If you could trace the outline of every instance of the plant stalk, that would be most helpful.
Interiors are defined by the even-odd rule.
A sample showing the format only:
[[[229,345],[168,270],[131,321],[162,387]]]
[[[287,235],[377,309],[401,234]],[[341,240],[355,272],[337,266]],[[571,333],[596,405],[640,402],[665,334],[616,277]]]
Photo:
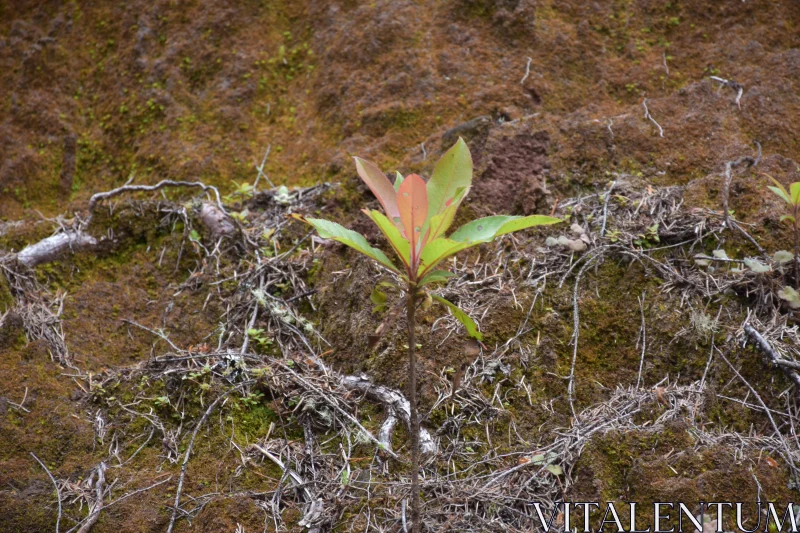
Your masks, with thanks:
[[[412,462],[411,505],[412,533],[419,533],[421,529],[419,483],[420,449],[419,437],[420,431],[417,407],[415,341],[415,332],[416,286],[415,282],[410,282],[408,292],[407,315],[409,357],[409,389],[410,423]]]
[[[800,270],[798,267],[798,258],[799,246],[800,228],[797,221],[798,211],[797,206],[794,209],[794,273],[795,289],[797,290],[800,285]]]

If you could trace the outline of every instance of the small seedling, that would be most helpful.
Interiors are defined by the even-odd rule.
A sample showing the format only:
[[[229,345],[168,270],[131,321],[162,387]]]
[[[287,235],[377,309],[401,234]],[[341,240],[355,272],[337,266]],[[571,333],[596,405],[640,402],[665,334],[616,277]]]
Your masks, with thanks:
[[[231,193],[231,194],[224,197],[224,200],[232,202],[238,200],[243,200],[247,198],[252,197],[255,191],[254,186],[246,182],[239,183],[232,179],[233,184],[237,187]]]
[[[247,330],[248,336],[252,339],[262,348],[267,348],[273,344],[271,339],[265,335],[265,330],[260,328],[251,328]]]
[[[786,202],[790,213],[782,215],[779,220],[782,222],[787,220],[792,224],[794,244],[793,254],[794,256],[794,264],[793,273],[795,281],[795,289],[798,285],[798,274],[800,271],[798,267],[798,258],[800,243],[800,182],[791,183],[788,191],[780,182],[768,175],[767,176],[774,184],[774,186],[768,186],[769,189]]]
[[[491,241],[502,235],[535,226],[558,223],[560,219],[539,215],[525,216],[492,216],[469,222],[448,236],[445,235],[454,220],[456,211],[471,189],[473,165],[469,150],[462,138],[447,151],[436,165],[432,176],[427,183],[416,173],[404,177],[398,172],[394,185],[375,164],[355,157],[357,172],[380,202],[384,212],[367,209],[362,210],[376,224],[388,241],[401,263],[400,268],[382,251],[371,246],[364,236],[331,221],[292,215],[313,226],[322,238],[335,240],[374,260],[395,274],[403,281],[405,296],[398,306],[406,306],[409,361],[409,391],[412,461],[412,532],[417,533],[420,529],[419,470],[419,420],[416,401],[415,316],[417,303],[432,300],[444,305],[465,327],[469,335],[480,340],[481,334],[476,323],[462,310],[441,296],[428,292],[428,286],[446,281],[454,274],[437,268],[443,261],[468,248]],[[381,307],[383,298],[376,294],[372,303]]]

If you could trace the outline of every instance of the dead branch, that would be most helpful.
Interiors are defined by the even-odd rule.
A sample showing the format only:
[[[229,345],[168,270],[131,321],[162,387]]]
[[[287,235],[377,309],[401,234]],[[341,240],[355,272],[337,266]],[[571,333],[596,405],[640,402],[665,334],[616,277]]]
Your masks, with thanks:
[[[295,486],[303,491],[307,502],[313,501],[313,496],[302,477],[295,471],[289,468],[277,457],[259,445],[254,443],[252,447],[256,449],[273,462],[283,471],[287,474]]]
[[[172,533],[173,528],[175,523],[179,507],[182,490],[188,463],[195,440],[199,430],[217,404],[236,389],[231,389],[217,397],[208,407],[198,422],[193,431],[182,464],[171,517],[167,533]]]
[[[664,133],[663,129],[660,125],[651,115],[648,109],[646,102],[647,98],[644,98],[642,103],[644,110],[644,118],[648,119],[658,128],[660,137],[664,138]]]
[[[56,533],[59,533],[60,522],[62,515],[62,502],[61,493],[58,485],[55,479],[45,464],[32,452],[30,452],[31,456],[36,460],[45,471],[50,479],[55,488],[57,496],[58,502],[58,512],[56,524]]]
[[[745,164],[748,169],[759,164],[761,157],[761,147],[760,143],[756,142],[758,150],[757,157],[747,156],[743,156],[735,160],[726,163],[722,192],[723,212],[725,226],[730,228],[729,215],[729,201],[730,187],[732,179],[732,168]],[[758,248],[763,252],[763,249],[755,243]]]
[[[106,466],[105,462],[101,462],[96,471],[97,478],[95,482],[95,491],[96,495],[94,505],[85,523],[80,528],[77,533],[88,533],[97,521],[103,508],[103,495],[105,488],[105,478]]]
[[[338,403],[328,398],[328,395],[321,393],[320,397],[333,408],[342,415],[359,428],[364,435],[388,453],[393,458],[399,460],[399,457],[389,448],[385,448],[384,444],[379,440],[368,430],[352,415],[348,412],[340,407]],[[289,372],[296,381],[303,386],[315,392],[322,392],[283,363],[278,363],[285,371]]]
[[[253,186],[253,190],[257,191],[258,184],[261,177],[263,176],[273,189],[276,188],[274,184],[271,180],[264,172],[264,167],[267,161],[269,155],[271,151],[271,143],[266,150],[265,154],[260,166],[255,167],[258,173],[255,181]]]
[[[746,386],[758,401],[768,418],[775,432],[775,434],[780,440],[784,449],[787,462],[791,465],[793,475],[797,479],[798,471],[793,459],[793,455],[789,449],[783,436],[769,409],[759,394],[752,386],[740,373],[730,361],[725,356],[721,350],[716,349],[717,353],[725,362],[734,373]]]
[[[759,348],[764,354],[768,356],[773,364],[781,367],[784,372],[795,384],[798,388],[798,392],[800,392],[800,377],[796,370],[800,368],[800,364],[795,363],[784,359],[758,331],[748,324],[745,324],[743,328],[746,334]]]
[[[738,108],[741,110],[741,106],[740,101],[743,94],[744,87],[739,83],[733,80],[728,80],[715,76],[710,76],[710,80],[711,79],[720,83],[720,88],[726,86],[737,92],[737,95],[735,99],[735,102]]]
[[[532,58],[528,57],[527,60],[526,69],[525,74],[521,81],[521,85],[524,85],[524,83],[529,76],[530,74],[530,68],[532,60]]]
[[[607,220],[608,210],[608,204],[613,190],[616,183],[616,181],[612,181],[605,195],[603,207],[603,215],[601,228],[600,233],[600,237],[603,237],[605,233]]]
[[[67,231],[46,238],[38,242],[28,246],[18,253],[16,257],[19,262],[28,267],[32,268],[40,264],[53,261],[67,251],[73,252],[91,249],[98,245],[98,240],[86,233],[79,231]]]

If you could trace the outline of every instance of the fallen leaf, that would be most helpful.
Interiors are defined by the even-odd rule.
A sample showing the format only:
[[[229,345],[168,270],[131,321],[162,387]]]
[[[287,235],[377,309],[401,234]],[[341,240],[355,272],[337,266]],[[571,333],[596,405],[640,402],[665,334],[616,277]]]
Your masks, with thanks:
[[[663,387],[656,387],[655,392],[657,398],[659,402],[667,406],[671,405],[669,401],[666,397],[665,392],[665,388]]]

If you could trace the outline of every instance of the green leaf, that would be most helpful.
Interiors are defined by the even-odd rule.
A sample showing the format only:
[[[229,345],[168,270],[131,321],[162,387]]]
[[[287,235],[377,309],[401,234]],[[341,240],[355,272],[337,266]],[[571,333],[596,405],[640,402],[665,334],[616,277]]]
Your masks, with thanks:
[[[430,216],[436,215],[442,212],[455,197],[458,190],[463,188],[468,191],[472,182],[473,163],[469,150],[463,139],[459,138],[455,145],[448,150],[437,163],[432,176],[427,185],[427,190],[429,202],[429,212]]]
[[[479,219],[464,225],[451,235],[449,239],[460,242],[472,242],[477,243],[488,242],[501,235],[540,225],[548,225],[558,223],[562,219],[541,215],[533,215],[525,217],[499,215]]]
[[[438,238],[427,243],[421,254],[421,264],[418,274],[423,276],[440,262],[458,252],[481,243],[489,242],[498,236],[534,226],[554,224],[562,221],[557,218],[540,215],[533,215],[528,217],[510,216],[490,216],[465,224],[448,238]]]
[[[800,205],[800,182],[795,182],[790,185],[790,196],[792,200],[793,205]]]
[[[386,216],[376,210],[365,210],[362,211],[368,215],[379,228],[389,242],[396,254],[407,268],[410,266],[410,243],[402,235],[396,226],[391,223]]]
[[[482,335],[478,329],[477,325],[472,318],[469,317],[465,312],[455,305],[442,297],[434,294],[430,296],[438,302],[447,307],[456,319],[464,325],[469,335],[470,336],[478,340],[482,340]]]
[[[394,188],[396,192],[397,191],[404,180],[404,179],[403,175],[399,172],[396,171],[396,179],[394,184]]]
[[[774,187],[771,186],[767,187],[788,203],[792,204],[791,196],[784,186],[774,178],[768,175],[766,176],[774,183]]]
[[[555,476],[559,476],[563,474],[563,469],[558,465],[552,464],[548,464],[545,468]]]
[[[470,189],[461,187],[457,190],[453,199],[450,204],[446,206],[442,212],[431,216],[429,220],[430,234],[428,238],[431,241],[443,235],[451,225],[455,216],[456,212],[462,201]]]
[[[780,218],[780,222],[782,222],[786,220],[788,220],[793,223],[797,222],[796,221],[795,217],[791,215],[782,215]]]
[[[375,260],[395,272],[401,274],[400,270],[396,267],[382,251],[371,246],[363,235],[343,227],[339,224],[334,222],[322,219],[306,218],[295,217],[305,221],[314,227],[322,238],[334,240],[346,245],[367,256]]]
[[[394,187],[384,173],[374,164],[365,160],[356,157],[355,160],[358,174],[371,190],[383,207],[386,214],[393,223],[399,227],[399,213],[396,196],[396,192]]]
[[[418,270],[418,276],[423,279],[439,262],[463,250],[480,243],[466,243],[454,241],[446,238],[439,238],[427,243],[423,249],[421,255],[420,266]]]
[[[370,296],[371,302],[376,305],[373,309],[374,312],[386,310],[387,295],[375,287]]]
[[[768,188],[785,201],[790,204],[792,204],[791,200],[788,194],[785,190],[777,187],[772,186],[768,186]]]
[[[456,275],[448,271],[436,270],[428,274],[418,282],[418,286],[422,286],[427,284],[448,281],[446,280],[455,276]]]

